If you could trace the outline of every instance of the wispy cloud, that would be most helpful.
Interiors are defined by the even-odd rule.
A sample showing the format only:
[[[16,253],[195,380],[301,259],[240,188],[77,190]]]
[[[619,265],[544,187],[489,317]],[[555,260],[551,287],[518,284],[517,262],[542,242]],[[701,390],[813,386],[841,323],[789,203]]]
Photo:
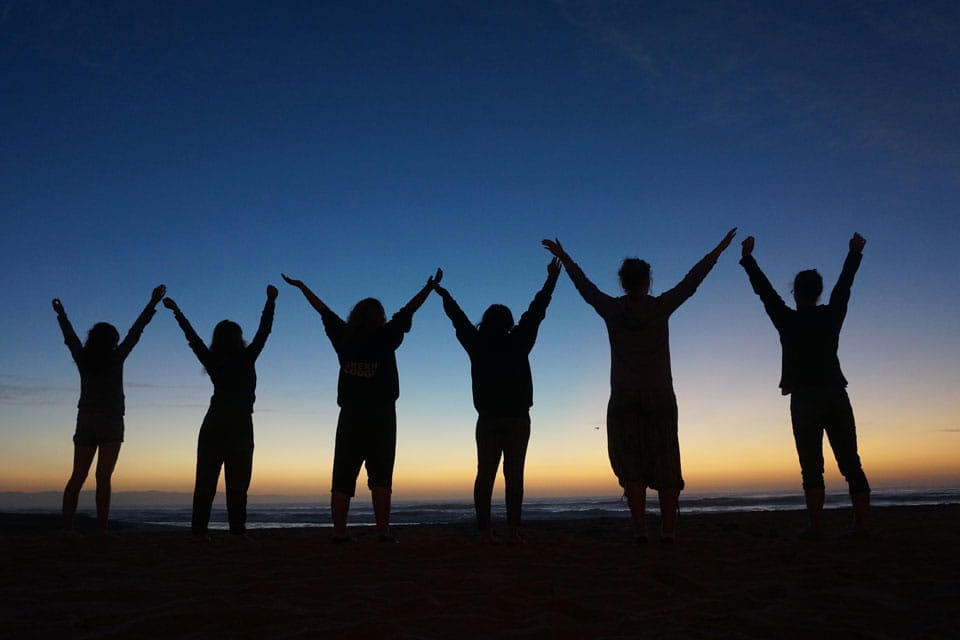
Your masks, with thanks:
[[[556,1],[565,20],[636,67],[639,77],[651,90],[700,114],[705,122],[741,124],[755,135],[772,135],[777,128],[808,128],[830,138],[835,146],[884,150],[907,162],[943,167],[960,167],[960,88],[954,78],[960,77],[960,4],[870,3],[838,2],[827,12],[804,6],[758,5],[733,2],[697,2],[674,6],[633,3]]]

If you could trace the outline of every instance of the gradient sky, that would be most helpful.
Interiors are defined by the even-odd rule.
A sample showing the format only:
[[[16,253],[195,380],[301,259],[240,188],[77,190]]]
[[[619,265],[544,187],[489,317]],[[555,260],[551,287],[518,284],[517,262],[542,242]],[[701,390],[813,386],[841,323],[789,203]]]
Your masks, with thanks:
[[[49,299],[60,296],[79,334],[101,319],[126,331],[156,285],[163,282],[203,338],[222,318],[236,319],[252,337],[269,282],[281,287],[273,333],[258,363],[253,493],[323,494],[328,491],[335,423],[337,362],[317,315],[279,273],[301,278],[343,317],[360,297],[378,296],[391,314],[409,299],[438,265],[445,269],[444,283],[472,319],[495,301],[521,313],[543,281],[548,257],[539,239],[556,236],[602,290],[617,294],[616,270],[624,256],[639,256],[652,263],[654,294],[673,286],[733,225],[740,235],[699,290],[671,319],[672,349],[685,477],[690,491],[799,487],[786,398],[780,397],[778,338],[737,261],[742,237],[757,236],[756,258],[783,295],[797,270],[817,266],[831,288],[854,230],[868,238],[841,341],[841,358],[857,420],[864,466],[874,485],[960,484],[960,293],[957,248],[960,235],[960,5],[954,2],[387,2],[0,2],[0,254],[4,308],[0,322],[0,491],[60,490],[69,474],[79,378],[56,324]],[[603,323],[562,275],[533,355],[535,402],[526,476],[529,495],[615,495],[603,431],[610,357]],[[430,297],[398,353],[401,385],[396,497],[468,496],[475,464],[469,364],[436,297]],[[114,490],[192,490],[196,436],[212,387],[169,312],[161,307],[126,364],[126,439],[114,479]],[[828,453],[828,486],[844,489]]]

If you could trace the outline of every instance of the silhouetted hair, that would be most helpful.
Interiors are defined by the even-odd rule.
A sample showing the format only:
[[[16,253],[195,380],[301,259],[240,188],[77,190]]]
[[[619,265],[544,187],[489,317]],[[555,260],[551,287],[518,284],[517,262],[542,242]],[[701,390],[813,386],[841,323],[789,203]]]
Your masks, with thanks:
[[[210,346],[210,350],[212,354],[219,356],[227,355],[241,351],[246,347],[246,342],[243,340],[242,329],[239,324],[230,320],[223,320],[215,326]]]
[[[361,300],[354,306],[349,315],[347,320],[347,324],[350,328],[363,330],[383,327],[386,323],[386,317],[384,308],[380,301],[374,298],[366,298]]]
[[[506,335],[514,326],[514,319],[512,313],[509,308],[501,304],[493,304],[485,311],[478,326],[478,330],[482,333],[489,335]]]
[[[83,348],[84,357],[88,365],[95,369],[102,369],[109,365],[110,357],[117,346],[119,341],[119,332],[112,324],[101,322],[95,324],[88,332],[86,341]]]
[[[650,287],[650,266],[646,261],[635,258],[625,258],[618,272],[621,286],[625,292],[629,293],[634,291],[647,292]]]
[[[823,290],[823,281],[821,275],[814,269],[800,271],[795,277],[793,284],[793,293],[796,301],[805,303],[816,304]]]

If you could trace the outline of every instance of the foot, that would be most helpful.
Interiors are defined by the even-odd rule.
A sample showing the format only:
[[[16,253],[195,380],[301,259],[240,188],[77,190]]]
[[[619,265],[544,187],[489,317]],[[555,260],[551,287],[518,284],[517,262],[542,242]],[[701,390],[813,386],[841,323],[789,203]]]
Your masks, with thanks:
[[[195,534],[191,535],[190,540],[191,543],[204,544],[209,544],[213,542],[212,538],[208,534],[204,533],[205,534]]]
[[[480,542],[483,544],[494,546],[501,544],[501,540],[499,536],[492,530],[488,530],[480,532]]]
[[[331,542],[334,544],[339,544],[352,543],[354,539],[348,535],[335,535],[331,537]]]
[[[378,542],[388,544],[399,544],[399,541],[396,536],[389,532],[384,534],[380,534],[378,537]]]
[[[253,538],[244,532],[245,533],[231,533],[227,539],[232,543],[248,543],[253,542]]]
[[[507,536],[506,543],[509,546],[518,546],[524,544],[524,540],[518,532],[514,532]]]

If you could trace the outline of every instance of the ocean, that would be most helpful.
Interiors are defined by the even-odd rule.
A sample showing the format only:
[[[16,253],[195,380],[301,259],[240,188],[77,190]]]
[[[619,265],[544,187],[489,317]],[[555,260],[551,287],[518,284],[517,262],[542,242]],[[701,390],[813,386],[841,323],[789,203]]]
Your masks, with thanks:
[[[684,493],[681,497],[681,514],[800,510],[804,509],[803,495],[797,491],[710,494]],[[628,518],[628,508],[624,498],[613,496],[601,497],[551,498],[529,498],[524,500],[523,515],[525,521],[538,521],[616,517]],[[249,529],[278,528],[331,527],[329,506],[324,495],[318,502],[249,503],[247,525]],[[393,501],[391,524],[397,526],[417,524],[472,524],[475,519],[471,500],[437,500],[433,501]],[[189,528],[191,509],[189,504],[155,506],[122,505],[111,508],[111,519],[133,523]],[[930,489],[905,488],[873,490],[872,505],[879,507],[960,503],[960,488],[944,488]],[[368,494],[360,493],[350,506],[350,525],[373,525],[373,515]],[[227,529],[227,516],[222,495],[218,495],[211,518],[211,529]],[[826,508],[849,507],[849,498],[845,492],[827,493]],[[494,522],[505,520],[504,503],[495,501],[493,505]],[[649,495],[648,508],[656,513],[657,505],[655,495]],[[94,513],[90,507],[82,506],[78,513]],[[18,508],[19,512],[40,511],[33,508]]]

